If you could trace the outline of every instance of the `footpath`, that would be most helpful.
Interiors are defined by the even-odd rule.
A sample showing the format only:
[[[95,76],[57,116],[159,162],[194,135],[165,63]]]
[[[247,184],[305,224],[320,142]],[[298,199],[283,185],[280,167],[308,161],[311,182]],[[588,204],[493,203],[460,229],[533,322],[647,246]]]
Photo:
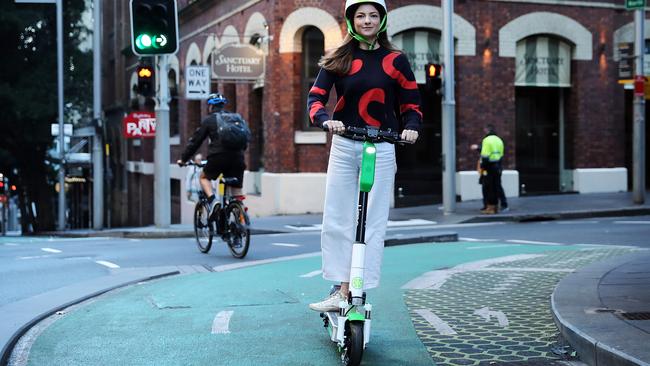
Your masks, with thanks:
[[[641,251],[631,256],[623,256],[584,267],[570,274],[560,281],[551,298],[551,306],[554,319],[562,335],[576,350],[582,361],[591,366],[641,365],[650,366],[650,281],[650,253]],[[389,219],[394,221],[413,220],[429,220],[437,225],[453,228],[454,224],[496,221],[520,222],[601,217],[617,217],[650,215],[650,203],[639,205],[633,204],[631,193],[588,194],[571,194],[521,197],[509,199],[509,211],[493,215],[482,215],[478,212],[481,205],[478,201],[458,202],[454,214],[444,215],[441,205],[434,205],[392,209]],[[3,347],[0,365],[6,364],[11,351],[17,340],[36,322],[72,304],[121,286],[175,273],[168,268],[159,274],[143,273],[138,279],[137,274],[122,283],[110,283],[104,291],[96,291],[76,301],[59,299],[58,305],[51,301],[32,310],[31,319],[15,321],[12,314],[0,314],[0,324],[8,324],[0,333],[0,343]],[[72,230],[60,233],[50,233],[55,236],[87,237],[91,236],[145,238],[191,237],[193,233],[189,225],[173,225],[168,228],[147,227],[100,230]],[[295,215],[258,218],[253,219],[253,234],[295,232],[297,228],[318,225],[321,221],[321,215]],[[433,241],[431,237],[423,237],[406,238],[404,242]],[[174,302],[170,300],[166,306],[174,307]],[[650,231],[646,240],[650,240]]]

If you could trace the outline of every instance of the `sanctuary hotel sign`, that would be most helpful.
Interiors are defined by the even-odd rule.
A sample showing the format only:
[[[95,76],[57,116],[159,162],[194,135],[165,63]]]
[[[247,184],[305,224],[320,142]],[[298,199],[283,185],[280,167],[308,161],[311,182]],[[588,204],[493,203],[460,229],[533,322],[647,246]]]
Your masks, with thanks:
[[[263,77],[265,72],[265,62],[264,53],[254,46],[243,44],[227,44],[213,52],[211,63],[213,79],[240,81],[255,81]]]

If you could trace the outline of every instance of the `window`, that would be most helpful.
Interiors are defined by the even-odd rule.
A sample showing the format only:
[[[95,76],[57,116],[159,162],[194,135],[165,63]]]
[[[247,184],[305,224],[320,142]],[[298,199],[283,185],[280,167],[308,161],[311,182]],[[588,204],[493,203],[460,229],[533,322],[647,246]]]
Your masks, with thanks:
[[[324,35],[317,27],[309,27],[304,30],[302,37],[302,52],[303,60],[302,67],[303,71],[302,80],[302,109],[303,113],[302,120],[303,120],[302,129],[309,129],[313,128],[311,124],[306,106],[309,91],[313,84],[319,71],[318,61],[324,53]]]

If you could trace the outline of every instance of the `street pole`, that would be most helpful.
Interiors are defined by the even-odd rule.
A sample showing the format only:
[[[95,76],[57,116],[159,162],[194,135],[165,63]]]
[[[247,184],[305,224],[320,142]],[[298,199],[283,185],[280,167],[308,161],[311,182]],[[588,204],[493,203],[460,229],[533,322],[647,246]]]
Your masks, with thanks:
[[[157,227],[168,227],[171,222],[171,204],[170,181],[169,115],[168,60],[168,54],[157,56],[159,87],[156,108],[156,125],[154,159],[154,222]]]
[[[633,149],[633,203],[642,205],[645,201],[645,95],[636,93],[635,92],[634,101]],[[644,51],[645,47],[644,36],[644,8],[635,10],[635,46],[636,62],[635,69],[636,77],[644,75]]]
[[[65,191],[65,145],[64,122],[64,115],[63,62],[63,17],[62,0],[56,0],[56,7],[57,29],[57,59],[58,89],[58,105],[59,139],[59,147],[60,165],[58,175],[59,186],[58,199],[58,230],[63,231],[66,227],[66,223],[65,214],[66,210]]]
[[[455,174],[456,170],[455,145],[455,107],[454,84],[454,38],[452,16],[453,18],[453,0],[443,0],[443,28],[442,32],[443,40],[444,65],[443,70],[444,91],[442,105],[442,139],[443,161],[443,197],[444,215],[455,213],[456,203]]]
[[[101,36],[102,32],[101,11],[101,0],[94,0],[93,5],[93,117],[97,128],[93,137],[93,146],[92,150],[93,164],[93,229],[98,230],[103,228],[104,200],[103,184],[104,184],[102,136],[101,132],[103,123],[102,116],[101,90],[102,86],[101,73]]]

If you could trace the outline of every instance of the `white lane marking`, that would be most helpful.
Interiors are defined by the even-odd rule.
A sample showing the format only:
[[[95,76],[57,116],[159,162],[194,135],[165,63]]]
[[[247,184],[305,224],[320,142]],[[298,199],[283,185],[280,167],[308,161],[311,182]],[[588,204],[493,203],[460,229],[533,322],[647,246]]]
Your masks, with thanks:
[[[120,268],[120,266],[119,265],[106,261],[100,260],[98,261],[94,261],[98,264],[105,266],[109,268],[114,268],[112,269]]]
[[[19,244],[15,243],[4,243],[5,246],[19,246]]]
[[[620,221],[615,221],[612,223],[617,224],[633,224],[631,225],[637,224],[642,225],[646,225],[650,224],[650,221],[641,221],[624,220]]]
[[[591,221],[587,220],[581,221],[574,221],[568,220],[570,221],[555,221],[554,223],[562,225],[567,225],[586,224],[597,224],[601,222],[599,221]]]
[[[322,274],[322,270],[317,270],[301,275],[300,276],[300,277],[305,278],[315,277],[316,276]]]
[[[494,242],[500,240],[498,239],[483,239],[475,238],[459,237],[459,241],[476,242]]]
[[[92,241],[109,240],[113,240],[112,238],[108,237],[94,237],[72,238],[59,238],[51,237],[46,239],[43,241],[54,242],[75,241]],[[41,241],[37,239],[36,239],[32,241]]]
[[[42,255],[38,256],[31,256],[17,257],[17,259],[22,260],[39,259],[53,257],[50,255]]]
[[[543,257],[543,254],[520,254],[483,260],[461,264],[450,269],[438,270],[427,272],[403,285],[401,289],[440,289],[445,282],[454,274],[469,271],[484,270],[491,265]]]
[[[407,220],[402,220],[396,221],[388,220],[387,225],[389,227],[394,227],[415,226],[430,225],[434,225],[438,222],[421,219],[411,219]]]
[[[507,275],[506,279],[499,283],[494,286],[494,287],[486,292],[492,294],[497,294],[502,293],[510,289],[515,284],[522,281],[521,273],[520,275],[519,273],[513,274],[512,273]]]
[[[129,239],[130,242],[139,242],[143,240],[140,239]],[[192,240],[194,240],[193,238]]]
[[[285,243],[272,243],[271,245],[275,246],[286,247],[300,247],[300,245],[299,244]]]
[[[427,322],[433,326],[435,330],[439,332],[442,335],[453,335],[457,333],[444,321],[428,309],[417,309],[413,311],[424,318]]]
[[[604,244],[594,244],[580,243],[574,245],[579,246],[584,246],[588,248],[580,249],[585,251],[588,250],[597,250],[608,247],[620,249],[629,249],[642,251],[643,250],[650,250],[650,249],[645,248],[641,248],[634,246],[626,245]]]
[[[213,267],[213,272],[221,272],[236,269],[259,265],[264,264],[286,261],[290,260],[308,258],[322,255],[320,251],[316,252],[301,254],[297,255],[266,259],[246,262],[227,264]]]
[[[313,225],[298,226],[290,225],[286,225],[283,227],[297,231],[310,231],[321,230],[322,225],[320,224],[311,224]]]
[[[466,249],[470,250],[481,249],[501,248],[504,247],[514,247],[521,246],[518,244],[502,244],[498,245],[493,245],[481,246],[467,247]]]
[[[229,327],[229,323],[234,311],[220,311],[215,317],[213,321],[211,333],[214,334],[226,334],[230,333]]]
[[[483,308],[475,310],[473,314],[481,316],[485,321],[490,322],[492,316],[496,317],[500,326],[504,328],[509,326],[509,322],[506,316],[503,312],[490,310],[490,307],[483,307]]]
[[[61,253],[62,251],[57,249],[49,248],[41,248],[41,250],[46,252],[53,253]]]
[[[553,242],[534,241],[524,240],[518,240],[514,239],[516,240],[506,240],[507,242],[523,244],[527,244],[544,245],[556,246],[563,245],[567,245],[565,244]]]

